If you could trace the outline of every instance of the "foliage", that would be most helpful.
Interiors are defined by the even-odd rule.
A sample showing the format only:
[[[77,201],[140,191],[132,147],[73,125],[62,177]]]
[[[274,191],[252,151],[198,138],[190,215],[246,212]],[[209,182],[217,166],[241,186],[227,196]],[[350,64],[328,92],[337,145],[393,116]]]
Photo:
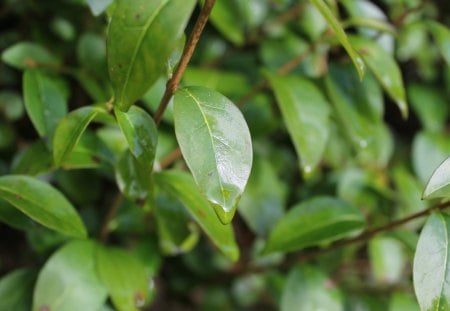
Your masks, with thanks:
[[[0,249],[0,310],[121,310],[448,310],[450,306],[449,268],[450,142],[447,136],[450,93],[450,6],[444,1],[420,0],[202,0],[109,0],[21,1],[5,0],[0,9],[1,30],[0,97],[0,231],[3,237]]]

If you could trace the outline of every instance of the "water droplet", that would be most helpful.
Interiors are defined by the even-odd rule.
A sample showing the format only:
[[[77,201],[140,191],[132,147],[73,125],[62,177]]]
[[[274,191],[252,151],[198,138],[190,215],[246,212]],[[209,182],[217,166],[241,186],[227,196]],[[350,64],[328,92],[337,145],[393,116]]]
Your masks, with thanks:
[[[304,173],[307,174],[311,173],[312,171],[312,167],[308,165],[304,167]]]

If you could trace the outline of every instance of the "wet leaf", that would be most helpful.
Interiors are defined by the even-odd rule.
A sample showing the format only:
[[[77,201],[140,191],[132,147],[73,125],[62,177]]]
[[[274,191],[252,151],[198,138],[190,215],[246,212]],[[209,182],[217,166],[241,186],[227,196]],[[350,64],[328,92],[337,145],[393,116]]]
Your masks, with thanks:
[[[24,269],[18,269],[4,276],[0,279],[0,310],[28,311],[31,310],[33,287],[36,277],[36,273],[30,270]]]
[[[442,213],[437,213],[430,216],[421,232],[414,257],[413,272],[413,280],[415,292],[421,309],[427,311],[448,310],[450,307],[450,287],[447,281],[450,278],[449,245],[450,216]]]
[[[142,201],[147,198],[151,185],[151,172],[145,167],[133,156],[129,150],[126,150],[121,156],[115,168],[116,170],[115,174],[117,183],[120,190],[123,194],[132,200]]]
[[[423,198],[428,199],[437,198],[441,197],[448,198],[450,197],[450,156],[442,163],[436,169],[427,184],[423,194]]]
[[[206,199],[199,192],[191,176],[185,172],[170,170],[155,174],[155,180],[162,189],[180,200],[195,220],[205,232],[216,246],[231,260],[236,261],[239,256],[239,250],[234,239],[233,229],[231,225],[223,225],[217,218],[212,208]]]
[[[134,157],[138,160],[148,173],[152,172],[155,156],[158,136],[157,135],[157,131],[155,123],[148,113],[141,108],[135,107],[131,107],[129,111],[125,113],[116,109],[115,112],[117,119],[119,125],[128,143],[129,148]]]
[[[118,0],[109,27],[107,46],[107,55],[110,78],[115,92],[115,104],[120,110],[125,111],[148,90],[165,71],[167,61],[176,44],[181,37],[195,4],[196,0],[160,0],[154,1],[138,0],[134,1]]]
[[[82,134],[90,123],[98,113],[100,113],[104,110],[94,107],[82,107],[71,112],[62,119],[56,128],[53,140],[53,154],[55,165],[59,166],[69,155],[78,142]]]
[[[174,107],[175,133],[183,155],[201,191],[212,204],[219,218],[224,224],[229,223],[234,215],[238,201],[243,192],[249,176],[252,162],[252,148],[250,135],[248,127],[240,111],[234,104],[221,94],[203,87],[189,87],[178,90],[175,94]]]
[[[357,49],[367,65],[373,73],[381,85],[387,93],[396,103],[404,118],[408,118],[408,109],[402,75],[399,66],[393,57],[380,46],[372,40],[359,36],[358,37],[355,36],[350,39],[356,49]]]
[[[324,0],[311,0],[311,2],[320,12],[328,22],[336,34],[337,37],[342,46],[344,47],[351,59],[358,73],[360,79],[362,80],[365,70],[365,66],[363,61],[360,55],[355,51],[350,42],[347,36],[340,23],[328,6]]]
[[[316,311],[320,310],[335,311],[339,311],[343,310],[343,299],[340,292],[326,277],[321,270],[307,266],[303,266],[292,269],[289,274],[285,283],[281,301],[281,311],[290,311],[294,310],[299,311]]]
[[[299,157],[300,166],[305,176],[307,176],[315,170],[321,159],[326,146],[329,135],[329,118],[330,110],[329,105],[320,91],[313,83],[301,78],[292,76],[288,77],[282,77],[270,74],[269,78],[275,94],[290,135]]]
[[[107,297],[107,291],[97,275],[95,263],[95,244],[90,241],[74,241],[67,244],[54,253],[46,263],[40,272],[37,281],[34,292],[33,311],[57,311],[98,310],[104,303]]]
[[[144,265],[141,260],[132,254],[120,249],[114,248],[109,248],[102,246],[98,246],[95,251],[96,255],[96,268],[101,281],[107,289],[115,307],[120,311],[137,311],[144,306],[149,296],[149,276]]]
[[[55,66],[59,64],[59,62],[47,49],[40,45],[36,43],[30,42],[19,42],[3,51],[2,56],[1,54],[2,61],[9,65],[19,69],[24,69],[36,67],[38,64],[53,65]]]
[[[38,133],[42,137],[48,137],[49,141],[52,140],[54,131],[59,121],[64,117],[67,112],[67,105],[64,92],[55,80],[43,72],[34,69],[25,71],[23,78],[23,84],[24,100],[27,113]]]
[[[7,201],[34,220],[49,228],[67,235],[81,238],[86,237],[86,230],[83,223],[75,209],[67,199],[57,190],[48,184],[32,177],[17,175],[6,175],[0,177],[0,198]]]
[[[330,197],[317,197],[302,202],[296,205],[287,212],[284,217],[278,221],[271,232],[263,253],[269,253],[277,251],[292,251],[301,249],[309,246],[325,244],[341,238],[364,227],[364,218],[360,211],[342,200]]]

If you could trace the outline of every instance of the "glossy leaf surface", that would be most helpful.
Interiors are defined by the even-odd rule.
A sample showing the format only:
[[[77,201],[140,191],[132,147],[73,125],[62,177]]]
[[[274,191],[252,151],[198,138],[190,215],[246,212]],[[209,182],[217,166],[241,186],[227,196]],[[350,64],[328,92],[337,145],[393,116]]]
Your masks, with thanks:
[[[319,310],[336,311],[344,311],[342,297],[338,289],[333,286],[328,285],[328,281],[323,272],[314,268],[306,266],[291,269],[284,287],[281,300],[281,311],[289,311],[293,310],[302,311],[315,311]]]
[[[143,201],[147,196],[149,192],[151,185],[151,172],[145,167],[133,156],[129,150],[126,150],[122,155],[118,161],[115,174],[117,183],[120,190],[124,195],[133,200]]]
[[[3,276],[0,280],[0,310],[29,311],[31,307],[33,288],[36,276],[36,273],[25,269],[20,269]]]
[[[446,198],[450,198],[450,158],[447,158],[434,172],[427,184],[423,194],[423,197],[427,199],[442,197]]]
[[[175,132],[183,155],[201,191],[212,204],[221,221],[225,224],[231,221],[236,209],[237,204],[244,189],[250,173],[252,161],[252,148],[250,135],[248,127],[241,113],[235,105],[220,93],[201,87],[191,87],[178,90],[175,95],[174,104]]]
[[[271,232],[263,253],[268,253],[278,251],[292,251],[301,249],[310,246],[328,243],[341,238],[364,227],[364,219],[361,212],[344,201],[335,198],[327,197],[316,197],[303,202],[295,206],[288,211],[285,216],[278,221]]]
[[[149,174],[153,168],[153,164],[155,156],[157,143],[157,131],[155,123],[148,113],[141,108],[135,107],[131,107],[128,112],[122,112],[116,109],[115,113],[120,127],[128,143],[129,148],[131,152],[139,161],[146,170]]]
[[[23,69],[32,68],[39,64],[52,65],[58,65],[59,62],[52,54],[39,44],[31,42],[20,42],[16,44],[3,51],[2,56],[1,54],[2,61],[9,65],[19,69]]]
[[[34,292],[33,311],[51,310],[66,311],[93,310],[98,310],[104,303],[107,297],[107,293],[106,289],[97,275],[95,263],[95,244],[90,241],[74,241],[65,245],[50,257],[40,272],[37,281]]]
[[[408,117],[408,109],[402,75],[399,67],[394,58],[380,46],[371,40],[360,36],[356,37],[352,37],[351,41],[354,46],[360,53],[367,65],[388,94],[396,103],[404,118]]]
[[[330,110],[329,105],[317,87],[312,83],[307,80],[296,77],[281,77],[270,74],[270,82],[274,90],[277,100],[290,135],[299,157],[300,166],[304,175],[310,174],[317,166],[321,159],[326,146],[329,134],[329,118]]]
[[[100,279],[107,289],[112,300],[118,311],[136,311],[143,307],[149,295],[148,279],[148,275],[145,267],[141,260],[132,254],[120,249],[98,246],[96,249],[96,267]]]
[[[51,140],[55,129],[59,121],[67,112],[67,105],[64,93],[56,82],[46,74],[40,71],[34,69],[25,71],[23,78],[23,88],[25,105],[28,115],[37,131],[41,137],[46,136]]]
[[[328,22],[336,34],[338,39],[347,52],[351,59],[358,73],[360,79],[362,79],[364,75],[365,67],[364,63],[360,55],[355,51],[350,42],[347,36],[340,23],[336,18],[324,0],[311,0],[311,2],[320,12]]]
[[[68,157],[79,140],[82,134],[90,123],[98,113],[102,112],[101,108],[91,107],[83,107],[69,113],[61,120],[56,129],[53,141],[53,153],[55,164],[58,166]]]
[[[431,215],[428,219],[420,235],[414,258],[413,273],[414,289],[422,311],[431,311],[446,310],[450,308],[450,287],[447,281],[449,279],[450,267],[449,236],[450,224],[450,217],[446,214],[437,213]]]
[[[161,0],[153,1],[139,0],[135,1],[119,0],[116,5],[109,28],[107,44],[107,55],[110,78],[115,92],[115,103],[118,108],[125,111],[148,90],[165,71],[166,62],[176,44],[182,35],[196,1],[192,0]]]
[[[45,226],[70,236],[79,237],[86,237],[86,230],[83,223],[75,209],[67,199],[57,190],[48,184],[32,177],[17,175],[6,175],[0,177],[0,198],[4,199],[34,220]]]
[[[155,180],[162,189],[179,199],[216,246],[229,258],[235,262],[239,256],[239,250],[234,239],[233,229],[231,225],[223,225],[217,218],[212,208],[206,199],[199,192],[192,178],[189,174],[179,171],[165,171],[155,175]]]

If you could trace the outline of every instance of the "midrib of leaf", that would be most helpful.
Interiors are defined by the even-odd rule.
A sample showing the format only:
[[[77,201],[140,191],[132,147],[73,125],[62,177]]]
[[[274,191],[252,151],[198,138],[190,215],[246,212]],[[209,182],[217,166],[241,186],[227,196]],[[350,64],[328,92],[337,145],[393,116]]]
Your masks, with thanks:
[[[448,256],[448,233],[447,226],[445,220],[442,215],[439,215],[439,217],[443,222],[445,233],[445,250],[444,267],[445,265],[444,271],[443,280],[440,292],[440,296],[438,301],[436,310],[440,310],[440,309],[441,302],[443,298],[442,296],[444,288],[446,281],[445,281],[448,268],[448,262],[447,264]]]
[[[213,151],[215,163],[215,169],[217,172],[219,184],[222,196],[223,202],[224,205],[225,203],[224,190],[222,182],[220,177],[219,172],[217,169],[218,165],[218,162],[216,154],[216,148],[214,143],[213,134],[209,123],[202,109],[200,102],[196,99],[194,95],[186,89],[182,90],[185,91],[194,101],[197,105],[201,113],[208,130]]]
[[[36,206],[42,210],[40,211],[47,215],[50,215],[50,218],[53,218],[57,221],[60,222],[60,221],[59,217],[54,218],[52,214],[48,212],[42,207],[44,205],[40,205],[26,198],[27,197],[20,196],[20,200],[21,200],[27,203],[32,206]],[[0,187],[0,191],[2,191],[15,196],[19,195],[21,195],[16,192],[8,190],[3,187]],[[11,203],[14,206],[29,217],[36,221],[40,223],[41,222],[34,219],[35,216],[30,215],[25,211],[20,208],[16,207],[15,205]],[[68,222],[71,224],[69,225],[74,231],[75,232],[80,232],[78,229],[73,226],[72,227],[72,222]],[[66,224],[67,226],[67,221]]]
[[[127,87],[131,73],[132,69],[134,66],[138,51],[140,50],[142,43],[143,40],[148,31],[150,26],[156,17],[167,3],[170,1],[166,0],[161,3],[150,17],[146,23],[143,28],[145,30],[141,32],[141,33],[139,37],[131,59],[130,65],[128,68],[125,79],[124,85],[122,89],[121,96],[121,101],[123,101],[124,92],[123,92]]]

